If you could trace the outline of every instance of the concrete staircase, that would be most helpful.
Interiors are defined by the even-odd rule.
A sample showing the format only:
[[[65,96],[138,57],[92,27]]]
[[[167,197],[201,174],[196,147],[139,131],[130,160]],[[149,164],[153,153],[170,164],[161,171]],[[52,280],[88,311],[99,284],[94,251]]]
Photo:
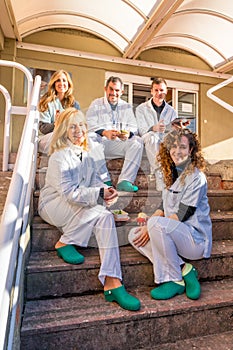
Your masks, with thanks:
[[[31,235],[31,253],[25,273],[25,306],[21,330],[21,350],[28,350],[56,350],[135,349],[185,350],[194,349],[233,349],[233,188],[228,181],[226,190],[219,174],[208,174],[209,190],[208,194],[212,217],[214,242],[211,258],[192,262],[198,270],[202,288],[201,298],[196,301],[189,300],[185,294],[166,301],[152,301],[149,291],[154,285],[151,263],[127,244],[127,235],[130,229],[136,225],[135,219],[139,211],[153,212],[160,201],[160,193],[154,190],[154,184],[147,179],[148,167],[146,159],[143,159],[142,166],[137,177],[137,183],[141,189],[136,194],[122,193],[116,206],[129,212],[131,219],[129,223],[117,223],[124,283],[127,289],[140,298],[142,306],[139,312],[130,312],[122,309],[114,303],[105,302],[101,285],[98,280],[99,260],[98,250],[94,247],[80,250],[86,258],[83,265],[68,265],[58,258],[54,249],[54,245],[60,235],[57,229],[44,222],[37,214],[37,207],[39,191],[44,182],[47,161],[47,157],[38,157],[38,168],[34,198],[34,216]],[[107,162],[115,183],[122,164],[121,160]]]

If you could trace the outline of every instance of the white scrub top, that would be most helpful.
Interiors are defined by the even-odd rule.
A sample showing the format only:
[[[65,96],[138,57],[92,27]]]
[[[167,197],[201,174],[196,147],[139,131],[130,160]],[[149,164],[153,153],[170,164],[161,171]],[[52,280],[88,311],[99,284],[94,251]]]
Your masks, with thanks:
[[[135,112],[140,137],[141,136],[142,136],[148,132],[149,132],[149,130],[153,125],[157,125],[159,121],[158,118],[157,113],[153,107],[152,103],[152,99],[149,100],[141,104],[137,107]],[[163,120],[166,127],[167,127],[165,132],[168,132],[170,129],[170,125],[173,120],[177,118],[178,118],[177,113],[173,107],[171,106],[166,102],[165,101],[165,106],[162,111],[160,115],[160,120]]]
[[[209,257],[211,253],[212,243],[212,225],[210,217],[210,209],[208,201],[207,192],[207,182],[205,174],[198,169],[194,169],[196,170],[192,173],[186,176],[184,186],[181,182],[181,180],[179,176],[169,189],[164,189],[162,194],[163,202],[164,213],[167,218],[170,215],[178,212],[180,203],[182,203],[187,206],[191,206],[196,207],[194,214],[189,217],[184,223],[190,227],[192,231],[192,235],[194,239],[197,243],[203,241],[204,238],[205,244],[204,257]]]

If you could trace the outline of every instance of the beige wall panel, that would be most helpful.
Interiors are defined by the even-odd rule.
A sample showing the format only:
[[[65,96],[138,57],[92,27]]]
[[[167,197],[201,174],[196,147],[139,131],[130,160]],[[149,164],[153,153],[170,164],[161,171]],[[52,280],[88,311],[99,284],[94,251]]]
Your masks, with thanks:
[[[24,41],[30,43],[51,46],[64,48],[69,49],[101,54],[122,57],[121,53],[109,43],[106,42],[100,38],[88,33],[73,30],[63,29],[58,29],[56,30],[48,30],[43,32],[39,32],[27,37]]]
[[[156,49],[152,49],[145,51],[140,54],[140,59],[142,60],[149,61],[166,64],[176,66],[187,67],[199,69],[208,71],[210,68],[207,63],[206,63],[199,58],[182,50],[174,48],[158,48]]]
[[[0,82],[10,95],[11,99],[11,104],[14,105],[15,101],[14,97],[15,95],[14,83],[15,69],[13,68],[2,67],[4,66],[0,67]],[[0,58],[3,60],[11,61],[15,61],[16,49],[15,41],[10,39],[6,39],[4,45],[4,50],[0,52]],[[0,107],[0,151],[4,150],[3,149],[3,140],[5,120],[5,100],[1,92]],[[13,141],[11,136],[10,138],[10,150],[12,150],[12,145]],[[11,128],[11,135],[12,137],[12,126]]]
[[[4,119],[5,113],[5,101],[3,96],[0,92],[0,152],[4,151],[3,150],[3,145],[4,129],[4,123],[5,117]]]
[[[210,161],[213,162],[217,160],[233,159],[233,139],[232,135],[233,125],[233,113],[232,113],[210,99],[206,95],[207,91],[213,86],[201,84],[200,93],[200,124],[200,137],[205,153],[206,158]],[[220,91],[216,92],[216,96],[217,96],[232,105],[233,87],[225,87]]]

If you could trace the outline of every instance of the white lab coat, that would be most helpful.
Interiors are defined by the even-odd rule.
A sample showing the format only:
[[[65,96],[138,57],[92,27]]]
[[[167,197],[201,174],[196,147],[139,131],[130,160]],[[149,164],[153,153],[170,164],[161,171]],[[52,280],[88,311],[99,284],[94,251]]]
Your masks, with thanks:
[[[153,175],[158,168],[158,164],[155,158],[159,150],[160,143],[163,139],[164,135],[171,130],[171,122],[178,117],[175,109],[166,102],[165,101],[165,106],[160,116],[160,120],[164,120],[163,121],[166,127],[165,133],[154,132],[149,130],[153,125],[157,125],[159,121],[158,118],[157,113],[153,107],[152,103],[152,99],[151,99],[137,106],[135,113],[139,132],[139,134],[143,139],[148,160],[149,160],[151,171]]]
[[[125,129],[132,132],[137,135],[138,131],[137,124],[133,111],[132,106],[128,103],[121,99],[119,100],[115,111],[113,111],[106,97],[103,97],[96,99],[92,102],[87,111],[86,115],[88,126],[88,131],[91,132],[103,129],[109,130],[116,129],[118,130]]]
[[[124,180],[128,181],[132,183],[135,181],[139,167],[140,167],[143,149],[143,143],[140,137],[136,136],[138,132],[136,120],[131,105],[120,99],[115,111],[113,111],[105,96],[97,99],[92,102],[86,114],[88,129],[88,136],[89,138],[93,156],[95,158],[100,176],[103,181],[110,181],[110,176],[107,169],[105,159],[125,158],[124,163],[120,175],[118,179],[118,183]],[[120,130],[124,129],[131,132],[135,135],[125,141],[121,141],[120,139],[110,140],[97,134],[95,131],[102,129],[105,130],[111,130],[113,129]],[[94,150],[98,148],[98,152]]]
[[[103,285],[104,281],[106,275],[121,279],[121,271],[117,233],[114,220],[112,213],[103,206],[97,203],[100,188],[105,186],[100,180],[95,171],[95,162],[87,152],[83,152],[82,161],[78,157],[70,147],[55,152],[50,156],[48,166],[45,182],[45,186],[41,189],[38,210],[40,215],[46,222],[59,228],[62,233],[60,240],[63,243],[76,245],[86,247],[92,234],[94,233],[99,247],[101,262],[101,266],[99,274],[99,279]]]

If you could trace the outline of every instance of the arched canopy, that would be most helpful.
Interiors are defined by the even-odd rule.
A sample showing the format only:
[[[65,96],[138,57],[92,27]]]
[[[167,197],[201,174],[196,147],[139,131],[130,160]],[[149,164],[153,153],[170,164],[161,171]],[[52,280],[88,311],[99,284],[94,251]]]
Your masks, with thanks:
[[[231,41],[233,34],[233,4],[232,0],[149,0],[90,0],[86,1],[80,0],[29,0],[0,0],[1,8],[0,17],[1,29],[4,36],[22,41],[28,36],[39,31],[56,28],[71,28],[94,34],[114,46],[121,54],[123,58],[137,59],[141,52],[152,48],[165,47],[170,47],[183,49],[198,56],[208,64],[212,71],[226,73],[233,69],[233,48]]]

